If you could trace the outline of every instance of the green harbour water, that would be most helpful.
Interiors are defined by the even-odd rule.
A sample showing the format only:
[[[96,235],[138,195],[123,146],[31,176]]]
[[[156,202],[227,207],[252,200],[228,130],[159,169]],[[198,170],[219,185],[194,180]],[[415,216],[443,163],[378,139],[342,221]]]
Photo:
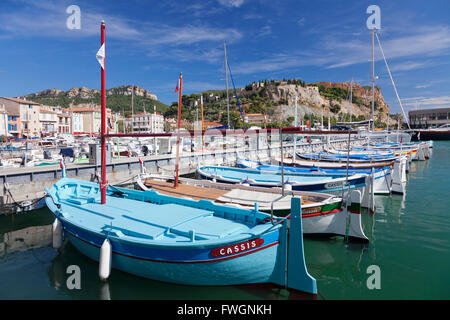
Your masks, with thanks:
[[[368,245],[345,243],[342,238],[320,239],[305,239],[305,257],[309,273],[316,278],[319,292],[318,299],[344,299],[348,300],[359,299],[369,300],[378,299],[450,299],[450,141],[435,141],[430,160],[411,163],[406,195],[375,196],[376,214],[362,214],[364,231],[371,241]],[[68,243],[59,255],[51,246],[51,225],[54,216],[45,208],[16,215],[0,216],[0,299],[146,299],[189,300],[272,299],[283,300],[296,297],[294,293],[270,286],[261,287],[245,286],[215,287],[199,287],[176,285],[141,278],[113,269],[107,284],[99,280],[97,263],[85,257]],[[66,282],[70,275],[66,271],[69,265],[79,265],[81,273],[81,289],[69,289]],[[378,266],[380,273],[380,289],[369,289],[367,283],[371,274],[369,266]]]

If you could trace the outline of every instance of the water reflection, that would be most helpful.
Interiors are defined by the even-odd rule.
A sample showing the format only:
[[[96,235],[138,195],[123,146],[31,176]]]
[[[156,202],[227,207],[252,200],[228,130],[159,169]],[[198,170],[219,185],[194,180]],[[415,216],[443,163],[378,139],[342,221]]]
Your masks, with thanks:
[[[370,244],[366,244],[350,243],[344,244],[342,239],[334,238],[335,239],[325,240],[307,241],[305,247],[308,269],[312,276],[317,279],[319,289],[327,287],[332,287],[340,292],[357,289],[361,290],[365,288],[365,279],[367,263],[373,259],[370,257],[372,248]],[[327,298],[328,289],[322,289],[321,293],[326,300]]]
[[[38,226],[30,227],[19,230],[12,231],[0,234],[0,257],[3,258],[8,254],[12,254],[18,252],[40,248],[50,245],[52,241],[51,224],[46,226]]]
[[[195,299],[207,300],[216,299],[228,300],[233,299],[274,299],[278,300],[293,299],[310,299],[316,297],[287,290],[274,285],[253,285],[210,287],[187,286],[162,282],[139,277],[113,269],[107,283],[101,282],[98,276],[98,263],[86,257],[77,251],[71,244],[67,243],[62,249],[60,253],[53,261],[51,266],[48,270],[48,277],[52,285],[56,290],[60,290],[73,299],[99,299],[103,300],[144,299],[176,300]],[[66,282],[69,276],[66,272],[68,265],[77,264],[81,270],[81,290],[67,289]]]

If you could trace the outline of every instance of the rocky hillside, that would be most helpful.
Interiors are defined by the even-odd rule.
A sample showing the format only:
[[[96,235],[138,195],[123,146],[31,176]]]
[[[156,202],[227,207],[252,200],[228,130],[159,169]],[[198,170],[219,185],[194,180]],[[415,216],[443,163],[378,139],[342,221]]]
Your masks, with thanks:
[[[371,110],[372,92],[371,87],[363,87],[353,82],[353,94],[352,103],[350,103],[350,83],[339,83],[321,82],[308,84],[300,80],[266,81],[251,83],[244,88],[237,89],[240,103],[244,113],[262,113],[266,114],[271,125],[293,125],[295,98],[298,97],[298,116],[299,122],[310,117],[317,122],[323,115],[327,124],[329,116],[332,124],[341,121],[349,121],[351,112],[353,121],[368,120],[371,116]],[[220,121],[224,124],[227,124],[226,105],[226,90],[214,90],[202,93],[205,101],[204,109],[208,120],[213,121]],[[380,88],[375,87],[375,120],[379,126],[383,126],[389,114],[389,107],[385,102]],[[184,110],[183,116],[191,120],[195,119],[195,104],[199,104],[200,93],[183,97],[183,105],[188,107]],[[230,118],[235,127],[241,127],[239,109],[232,89],[230,90]],[[174,111],[173,105],[169,111]]]
[[[352,119],[370,119],[372,107],[371,109],[372,92],[371,88],[366,88],[362,87],[358,84],[353,84],[353,93],[352,103],[350,103],[350,84],[346,83],[339,83],[321,82],[314,84],[303,85],[291,84],[281,82],[278,84],[269,84],[263,87],[255,85],[249,93],[247,90],[242,91],[243,96],[250,96],[255,93],[267,98],[277,104],[272,113],[276,120],[281,122],[290,116],[294,116],[295,97],[298,96],[298,115],[299,119],[303,119],[307,114],[308,118],[310,113],[318,117],[322,117],[322,111],[325,116],[329,115],[339,120],[337,121],[347,120],[349,114],[352,113]],[[380,116],[384,119],[389,113],[389,107],[385,102],[380,88],[375,88],[375,117]]]
[[[152,109],[152,106],[156,106],[158,112],[164,113],[168,108],[168,106],[158,101],[156,95],[145,89],[135,86],[128,85],[113,88],[106,90],[107,100],[107,106],[116,112],[123,111],[127,113],[131,112],[131,98],[134,87],[134,112],[141,112],[144,105],[147,111]],[[100,91],[98,90],[83,87],[79,88],[72,88],[67,91],[56,89],[49,89],[23,96],[29,100],[47,105],[58,105],[65,108],[72,106],[91,104],[95,104],[99,105],[101,101]]]

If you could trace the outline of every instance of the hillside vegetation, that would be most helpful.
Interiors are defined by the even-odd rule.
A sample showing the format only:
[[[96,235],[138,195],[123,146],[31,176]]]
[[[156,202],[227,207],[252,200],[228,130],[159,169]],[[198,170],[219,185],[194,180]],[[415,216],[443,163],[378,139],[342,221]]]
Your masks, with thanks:
[[[352,113],[352,121],[368,120],[371,116],[371,88],[362,87],[358,84],[353,84],[352,104],[350,100],[349,84],[343,83],[329,83],[325,82],[313,83],[307,83],[298,79],[284,80],[265,80],[251,83],[242,88],[236,89],[238,96],[237,100],[233,89],[229,89],[230,119],[231,126],[235,128],[242,128],[243,124],[238,104],[238,99],[244,115],[255,113],[267,115],[267,127],[289,126],[293,124],[294,114],[294,98],[298,97],[298,116],[299,122],[309,120],[317,122],[323,118],[326,125],[329,117],[332,125],[337,122],[350,120],[350,113]],[[209,121],[220,121],[224,126],[228,123],[227,114],[226,90],[211,90],[199,93],[182,96],[182,118],[190,122],[196,121],[197,117],[201,120],[200,101],[200,96],[203,95],[204,101],[204,120]],[[380,127],[385,126],[385,118],[389,116],[389,108],[385,103],[381,93],[381,89],[377,87],[375,91],[376,95],[375,104],[375,115],[376,125]],[[165,114],[166,117],[176,117],[178,110],[178,103],[174,101]]]

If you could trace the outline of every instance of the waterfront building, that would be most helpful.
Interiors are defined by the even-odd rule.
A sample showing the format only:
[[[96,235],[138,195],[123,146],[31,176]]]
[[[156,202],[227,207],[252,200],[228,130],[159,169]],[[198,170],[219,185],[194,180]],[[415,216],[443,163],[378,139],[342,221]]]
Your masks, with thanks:
[[[2,104],[0,104],[0,136],[8,137],[10,135],[8,129],[8,115],[6,111],[5,106]]]
[[[418,129],[436,127],[440,126],[444,124],[450,123],[450,106],[445,108],[435,108],[425,109],[411,110],[407,113],[409,113],[409,119],[410,125],[412,129]]]
[[[24,137],[36,137],[40,135],[40,123],[39,118],[40,108],[41,104],[33,102],[28,100],[16,98],[0,97],[0,104],[3,104],[8,115],[12,117],[8,120],[8,124],[11,124],[11,128],[10,133],[19,138]]]
[[[84,132],[83,125],[83,114],[78,112],[71,112],[72,118],[71,117],[72,129],[72,133],[75,134],[83,133]]]
[[[82,125],[80,122],[79,128],[82,128],[82,131],[72,131],[79,133],[96,134],[100,134],[101,124],[101,110],[100,106],[94,105],[88,106],[80,106],[70,107],[64,111],[73,116],[74,113],[82,115]],[[110,133],[115,131],[112,117],[112,113],[110,108],[106,108],[106,125]],[[80,119],[76,121],[81,121]]]
[[[138,113],[132,115],[132,131],[135,133],[160,133],[164,132],[164,117],[159,113],[155,112],[153,113]]]
[[[58,121],[57,112],[53,110],[54,109],[48,106],[41,106],[40,111],[39,119],[40,123],[40,130],[41,136],[55,135],[58,131]]]
[[[72,130],[71,119],[71,114],[70,112],[66,110],[62,110],[62,112],[57,114],[58,120],[58,133],[68,134],[72,133],[71,128]]]
[[[260,127],[264,127],[264,124],[266,120],[266,116],[264,114],[254,113],[252,114],[246,114],[244,117],[246,123],[252,124],[256,124],[262,126]]]

